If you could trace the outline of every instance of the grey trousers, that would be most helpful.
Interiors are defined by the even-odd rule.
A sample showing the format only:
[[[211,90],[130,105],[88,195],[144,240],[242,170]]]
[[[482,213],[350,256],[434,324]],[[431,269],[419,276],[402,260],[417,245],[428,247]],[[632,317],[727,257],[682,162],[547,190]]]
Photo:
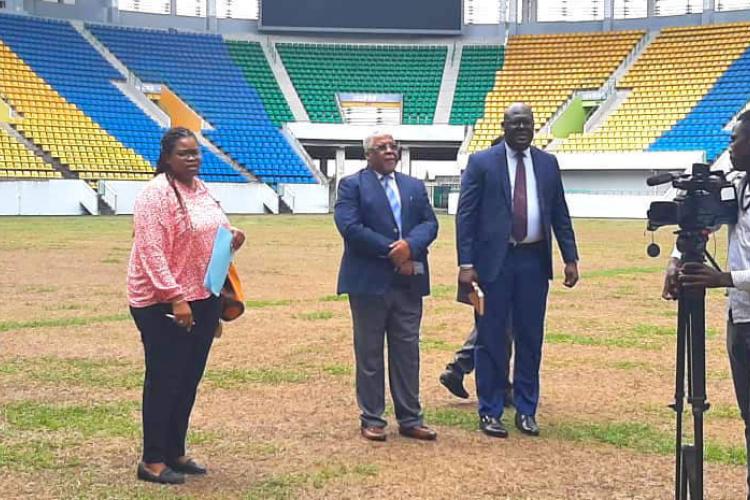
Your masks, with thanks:
[[[477,337],[477,329],[474,327],[467,338],[465,342],[462,346],[455,354],[454,360],[447,365],[445,369],[453,371],[460,375],[469,375],[474,369],[475,354],[475,349]],[[510,380],[510,373],[509,368],[512,355],[513,337],[512,327],[509,326],[506,330],[506,350],[508,358],[507,368],[505,375],[510,394],[512,392],[512,384]]]
[[[730,318],[727,328],[727,347],[737,402],[745,425],[745,437],[747,454],[750,458],[750,323],[734,323]],[[748,500],[750,500],[750,463],[748,463],[748,474],[747,478],[748,486]]]
[[[393,288],[384,295],[348,295],[353,320],[354,344],[356,367],[356,395],[361,414],[361,424],[365,427],[384,427],[385,392],[384,341],[387,337],[388,350],[389,382],[397,420],[400,426],[406,428],[422,425],[423,419],[419,398],[419,336],[422,311],[422,297],[399,288]]]

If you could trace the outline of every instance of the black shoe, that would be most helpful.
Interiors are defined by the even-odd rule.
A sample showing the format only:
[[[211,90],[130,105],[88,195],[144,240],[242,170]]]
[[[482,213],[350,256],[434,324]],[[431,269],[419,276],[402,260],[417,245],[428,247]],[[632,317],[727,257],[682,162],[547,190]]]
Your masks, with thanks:
[[[463,385],[463,376],[453,370],[446,370],[439,376],[439,382],[443,385],[455,396],[464,399],[468,399],[469,395]]]
[[[540,434],[540,430],[535,420],[534,416],[519,414],[521,413],[516,413],[515,420],[515,425],[522,433],[533,436],[537,436]]]
[[[480,421],[479,426],[482,431],[486,434],[493,437],[506,438],[508,437],[508,432],[506,428],[500,419],[493,417],[488,416],[480,416]]]
[[[208,473],[206,467],[198,463],[194,459],[190,458],[186,462],[182,463],[176,462],[166,462],[169,467],[175,471],[186,474],[195,475],[204,475]]]
[[[185,478],[184,474],[176,472],[169,467],[166,467],[159,475],[155,474],[146,468],[144,462],[139,462],[137,470],[137,478],[144,481],[162,484],[182,484],[185,482]]]

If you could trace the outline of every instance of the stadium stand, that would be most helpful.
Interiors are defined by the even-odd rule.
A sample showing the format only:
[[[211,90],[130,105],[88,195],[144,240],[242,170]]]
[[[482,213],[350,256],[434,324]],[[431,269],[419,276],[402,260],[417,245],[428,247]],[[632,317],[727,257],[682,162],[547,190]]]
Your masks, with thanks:
[[[294,121],[292,113],[282,93],[259,43],[230,40],[226,40],[226,45],[233,60],[241,69],[249,84],[256,88],[261,98],[270,118],[277,126]]]
[[[537,130],[542,127],[575,91],[599,89],[645,34],[641,31],[620,31],[622,32],[561,34],[549,35],[523,35],[511,37],[506,45],[503,69],[497,72],[494,88],[486,95],[484,115],[477,121],[474,136],[469,146],[470,152],[486,148],[500,134],[503,111],[513,102],[522,101],[531,105],[534,111]],[[539,135],[534,142],[543,147],[552,139],[547,135]]]
[[[674,135],[665,136],[666,145],[680,143],[682,147],[668,146],[669,150],[701,148],[682,140],[694,124],[711,135],[709,157],[714,158],[726,147],[726,136],[722,137],[720,129],[744,104],[741,97],[748,95],[746,88],[734,87],[735,78],[740,77],[736,72],[700,107],[695,106],[709,91],[734,61],[747,50],[750,43],[749,24],[728,24],[665,29],[649,46],[617,86],[622,89],[632,89],[630,95],[606,120],[599,129],[587,134],[572,134],[561,144],[560,151],[643,151],[666,131],[691,114],[690,119],[681,123]],[[733,99],[718,105],[717,99],[724,101],[724,92],[731,88]],[[666,150],[663,142],[655,146],[657,150]]]
[[[496,73],[503,68],[504,54],[504,46],[494,45],[468,45],[463,47],[459,72],[451,113],[450,123],[457,125],[472,125],[481,117],[484,110],[484,102],[486,94],[492,89]]]
[[[183,33],[170,31],[110,27],[99,25],[87,25],[91,32],[131,70],[144,82],[164,84],[215,128],[202,133],[239,164],[247,169],[264,182],[274,185],[280,183],[316,183],[315,178],[305,164],[270,120],[258,92],[248,84],[241,70],[233,61],[221,37],[216,35]]]
[[[342,119],[337,106],[336,94],[340,92],[369,93],[394,93],[403,95],[403,124],[432,124],[447,53],[447,46],[358,45],[350,44],[277,43],[276,47],[295,87],[312,121],[327,123],[341,123]]]
[[[13,178],[22,179],[39,179],[62,178],[61,172],[55,170],[49,165],[0,127],[0,179],[9,179]]]
[[[17,16],[0,16],[0,66],[0,92],[22,118],[15,126],[22,134],[83,179],[90,180],[106,178],[115,179],[144,179],[149,177],[152,169],[147,161],[132,149],[126,147],[106,131],[78,106],[75,97],[84,97],[93,102],[97,85],[86,78],[96,72],[112,68],[97,66],[95,58],[83,50],[85,42],[67,23],[24,18]]]
[[[649,151],[677,151],[701,149],[706,151],[706,161],[713,162],[727,147],[731,133],[723,128],[742,107],[750,100],[750,88],[747,83],[750,79],[750,48],[747,48],[739,58],[735,60],[685,118],[678,121],[673,128],[667,131],[649,147]]]

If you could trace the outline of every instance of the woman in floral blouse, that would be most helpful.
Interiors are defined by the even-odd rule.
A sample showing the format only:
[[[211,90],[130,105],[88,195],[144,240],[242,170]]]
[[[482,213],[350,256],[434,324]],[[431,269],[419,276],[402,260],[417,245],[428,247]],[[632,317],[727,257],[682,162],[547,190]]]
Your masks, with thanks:
[[[128,294],[130,309],[144,345],[146,370],[143,392],[143,455],[138,467],[138,478],[145,481],[169,484],[183,483],[187,474],[205,474],[207,469],[185,454],[185,443],[190,415],[219,319],[220,309],[219,300],[203,285],[218,226],[230,227],[227,218],[198,175],[201,162],[200,146],[191,130],[179,127],[167,131],[161,141],[161,151],[155,176],[137,197],[134,209],[134,241],[128,269]],[[230,228],[233,234],[232,247],[237,250],[244,242],[245,236],[241,230]]]

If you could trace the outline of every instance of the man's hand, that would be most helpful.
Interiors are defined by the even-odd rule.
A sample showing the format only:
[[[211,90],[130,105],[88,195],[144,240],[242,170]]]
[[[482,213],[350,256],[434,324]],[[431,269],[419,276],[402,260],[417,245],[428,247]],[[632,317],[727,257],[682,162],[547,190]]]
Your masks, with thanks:
[[[407,261],[411,259],[411,251],[408,242],[402,239],[400,239],[390,244],[389,247],[391,248],[388,257],[393,263],[396,267],[399,267]]]
[[[684,264],[678,273],[678,280],[680,285],[686,287],[706,288],[729,287],[733,286],[731,274],[720,272],[704,264],[695,262],[689,262]]]
[[[232,238],[231,246],[232,250],[237,250],[244,244],[245,240],[245,235],[243,231],[239,229],[232,227],[231,232],[233,237]]]
[[[462,268],[459,270],[458,279],[459,283],[471,287],[473,282],[479,282],[478,274],[474,268]]]
[[[579,275],[577,266],[577,262],[570,262],[565,264],[564,271],[565,278],[563,283],[566,287],[570,288],[574,287],[577,283],[579,279]]]
[[[414,267],[414,261],[408,260],[401,265],[397,267],[397,272],[402,275],[409,276],[414,275],[415,268]]]
[[[679,283],[677,278],[681,261],[675,258],[671,258],[665,272],[663,289],[662,294],[662,298],[666,300],[676,300],[679,295]]]

